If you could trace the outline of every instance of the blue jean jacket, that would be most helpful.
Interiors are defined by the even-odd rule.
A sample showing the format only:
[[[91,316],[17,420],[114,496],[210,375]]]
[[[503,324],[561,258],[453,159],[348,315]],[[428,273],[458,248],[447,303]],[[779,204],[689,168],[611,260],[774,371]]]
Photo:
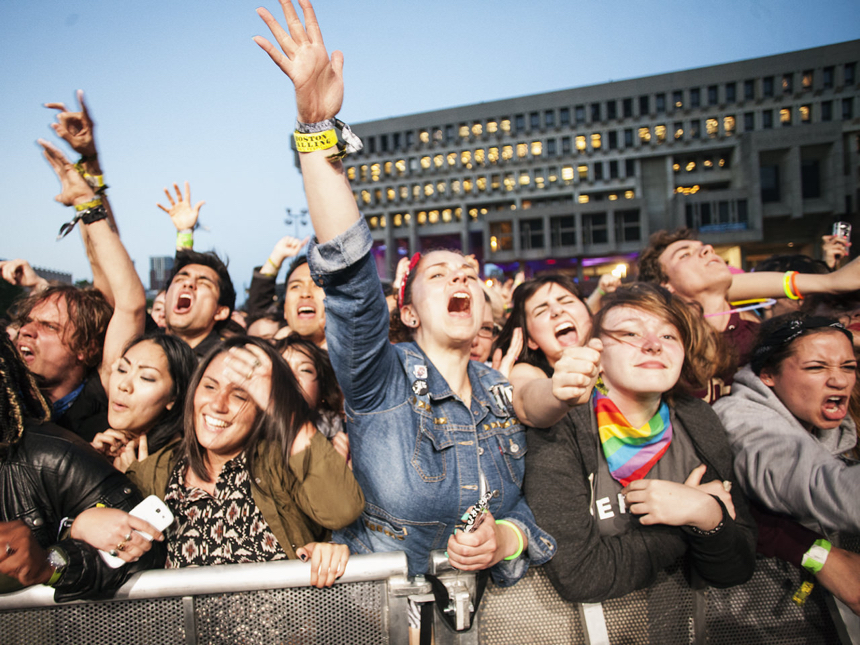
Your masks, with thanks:
[[[312,244],[308,256],[313,279],[326,291],[326,335],[330,357],[344,395],[354,473],[367,499],[364,513],[356,522],[335,534],[335,540],[347,544],[353,553],[404,550],[407,555],[410,576],[427,572],[430,550],[444,549],[462,515],[479,500],[480,472],[497,495],[488,507],[495,518],[513,521],[528,537],[528,550],[521,558],[496,564],[490,572],[498,584],[511,585],[526,573],[529,563],[542,564],[551,558],[557,548],[553,538],[538,527],[521,491],[526,449],[524,429],[499,391],[509,386],[501,374],[472,360],[467,368],[472,390],[471,406],[460,400],[416,343],[390,344],[388,336],[388,310],[370,251],[372,239],[363,218],[347,231],[325,245]]]

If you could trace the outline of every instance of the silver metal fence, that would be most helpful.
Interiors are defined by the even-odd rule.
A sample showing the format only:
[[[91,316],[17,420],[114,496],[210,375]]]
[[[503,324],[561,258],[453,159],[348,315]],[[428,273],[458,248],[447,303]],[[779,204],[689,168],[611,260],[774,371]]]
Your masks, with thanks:
[[[382,645],[408,643],[407,598],[426,596],[428,585],[406,579],[406,556],[400,552],[351,557],[344,575],[332,589],[308,588],[309,564],[293,561],[154,571],[135,575],[111,601],[54,604],[51,589],[40,586],[0,597],[0,644],[67,644],[96,645],[121,643],[155,645],[246,644]],[[681,562],[663,572],[653,586],[595,607],[566,602],[558,596],[542,568],[533,568],[515,587],[501,588],[489,583],[473,630],[457,635],[436,620],[436,644],[526,645],[582,643],[623,645],[635,643],[690,644],[840,643],[838,624],[830,617],[824,593],[818,586],[802,608],[794,604],[790,597],[800,583],[800,573],[778,561],[760,558],[753,580],[744,585],[725,590],[691,590]]]

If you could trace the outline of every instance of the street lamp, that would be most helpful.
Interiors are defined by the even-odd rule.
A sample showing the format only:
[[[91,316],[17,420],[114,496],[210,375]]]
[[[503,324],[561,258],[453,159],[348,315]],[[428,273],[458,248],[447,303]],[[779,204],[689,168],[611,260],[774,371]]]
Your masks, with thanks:
[[[285,207],[287,216],[283,222],[288,226],[294,226],[294,237],[299,239],[299,226],[307,226],[308,220],[307,221],[308,209],[301,209],[298,213],[294,213],[290,207]]]

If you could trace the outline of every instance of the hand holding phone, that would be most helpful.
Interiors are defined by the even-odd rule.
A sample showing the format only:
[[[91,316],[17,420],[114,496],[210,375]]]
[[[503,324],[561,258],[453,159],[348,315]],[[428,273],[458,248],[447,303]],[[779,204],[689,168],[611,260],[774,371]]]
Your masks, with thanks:
[[[150,495],[131,510],[128,514],[144,520],[160,531],[162,531],[173,523],[174,517],[172,513],[165,503],[158,497],[154,495]],[[104,561],[112,568],[117,568],[127,563],[117,556],[100,549],[100,554]],[[154,537],[143,531],[135,530],[135,532],[141,535],[146,540],[151,542]]]

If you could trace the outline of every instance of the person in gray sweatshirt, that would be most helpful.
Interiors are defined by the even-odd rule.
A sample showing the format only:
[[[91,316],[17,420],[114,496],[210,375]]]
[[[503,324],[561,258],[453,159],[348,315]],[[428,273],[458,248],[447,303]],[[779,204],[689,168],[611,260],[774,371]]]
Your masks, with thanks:
[[[858,443],[856,427],[846,410],[855,381],[856,362],[849,331],[834,319],[789,314],[764,322],[751,362],[736,375],[731,395],[715,403],[714,408],[726,429],[735,458],[735,473],[747,496],[773,511],[790,516],[808,528],[827,534],[837,531],[860,533],[860,463],[841,457]]]

